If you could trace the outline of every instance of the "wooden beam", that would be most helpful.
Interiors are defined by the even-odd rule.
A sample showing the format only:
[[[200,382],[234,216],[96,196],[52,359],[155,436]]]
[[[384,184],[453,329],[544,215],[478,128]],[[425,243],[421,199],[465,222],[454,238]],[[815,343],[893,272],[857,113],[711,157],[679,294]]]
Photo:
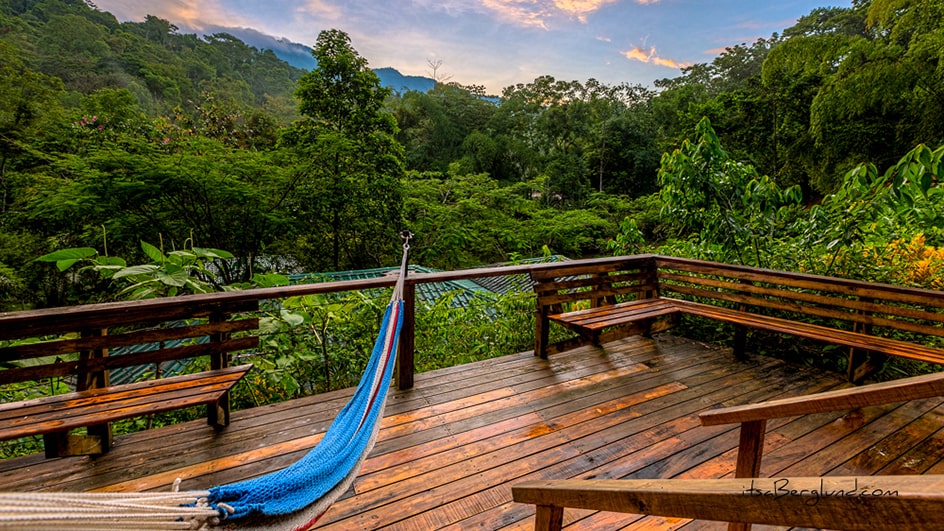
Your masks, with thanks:
[[[415,363],[414,359],[415,351],[415,285],[406,281],[403,287],[403,322],[400,334],[398,355],[397,356],[396,375],[397,387],[401,390],[411,389],[414,384]]]
[[[539,505],[536,509],[535,524],[535,531],[561,531],[563,524],[563,507]]]
[[[864,386],[753,404],[710,410],[699,414],[702,425],[707,426],[734,423],[738,423],[834,411],[850,410],[865,407],[935,397],[944,395],[944,372],[918,376]]]
[[[545,507],[572,508],[706,520],[831,529],[908,531],[939,530],[944,519],[944,475],[915,476],[811,477],[794,478],[685,480],[570,480],[526,482],[512,487],[514,501]]]

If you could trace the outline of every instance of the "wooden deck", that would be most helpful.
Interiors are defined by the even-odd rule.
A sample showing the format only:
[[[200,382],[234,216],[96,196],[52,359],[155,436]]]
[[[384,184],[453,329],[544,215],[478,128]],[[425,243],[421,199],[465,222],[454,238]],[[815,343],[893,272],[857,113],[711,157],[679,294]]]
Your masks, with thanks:
[[[511,502],[511,485],[529,478],[719,478],[732,473],[738,426],[701,427],[695,413],[717,405],[731,405],[822,391],[846,385],[838,376],[794,367],[763,357],[736,362],[729,351],[663,334],[654,340],[636,337],[609,343],[604,348],[582,347],[541,361],[529,352],[417,375],[414,389],[391,393],[379,440],[353,489],[325,515],[320,529],[487,530],[530,529],[534,507]],[[0,489],[13,490],[163,490],[181,476],[184,488],[204,488],[265,473],[289,464],[314,445],[351,392],[347,390],[233,413],[232,424],[218,435],[203,420],[116,438],[115,450],[103,457],[46,459],[36,456],[0,462]],[[944,473],[944,402],[943,398],[868,409],[848,414],[823,414],[772,422],[768,428],[763,476]],[[564,522],[572,529],[722,529],[722,524],[567,510]]]

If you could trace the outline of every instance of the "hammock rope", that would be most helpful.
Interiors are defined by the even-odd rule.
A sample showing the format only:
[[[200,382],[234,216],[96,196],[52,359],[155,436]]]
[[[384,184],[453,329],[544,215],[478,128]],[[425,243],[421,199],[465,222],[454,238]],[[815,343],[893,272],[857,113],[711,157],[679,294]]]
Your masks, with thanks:
[[[176,480],[172,492],[156,493],[0,493],[0,530],[47,530],[124,529],[147,530],[194,529],[270,529],[303,531],[311,528],[337,499],[349,489],[377,438],[395,363],[403,313],[403,287],[407,273],[407,261],[411,232],[402,231],[403,253],[399,274],[369,361],[353,396],[336,417],[319,443],[300,459],[286,468],[258,477],[201,491],[176,491],[181,480]]]

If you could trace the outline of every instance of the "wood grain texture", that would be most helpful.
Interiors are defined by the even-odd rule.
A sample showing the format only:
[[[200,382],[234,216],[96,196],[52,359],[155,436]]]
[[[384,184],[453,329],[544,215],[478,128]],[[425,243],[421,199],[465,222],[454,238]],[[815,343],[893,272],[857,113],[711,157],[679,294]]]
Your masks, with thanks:
[[[831,529],[864,530],[938,530],[944,518],[944,475],[923,476],[807,477],[756,479],[676,480],[589,480],[533,481],[513,486],[513,495],[516,502],[535,504],[554,514],[552,508],[568,507],[639,514],[647,514],[706,520]],[[537,529],[553,529],[546,525]]]
[[[703,425],[751,422],[794,416],[833,411],[841,411],[892,403],[935,397],[944,396],[944,372],[924,375],[811,395],[712,410],[701,413],[699,417]]]
[[[747,362],[733,361],[729,351],[662,334],[651,339],[631,337],[597,347],[580,347],[541,361],[529,351],[416,375],[412,389],[391,391],[377,443],[350,491],[326,514],[320,528],[333,531],[356,529],[410,530],[533,529],[535,506],[512,501],[511,487],[524,481],[550,479],[688,478],[711,479],[733,474],[739,431],[732,425],[700,426],[698,414],[714,407],[740,405],[846,387],[840,376],[790,366],[758,355]],[[165,490],[179,476],[184,489],[200,489],[254,477],[291,464],[316,444],[353,391],[349,389],[233,413],[230,427],[218,432],[201,420],[117,437],[113,451],[93,459],[78,457],[48,459],[38,456],[0,461],[0,486],[13,491],[124,491]],[[894,466],[903,471],[920,460],[919,473],[933,472],[944,454],[944,436],[939,427],[944,414],[944,399],[908,402],[915,407],[869,407],[858,418],[829,413],[768,421],[764,445],[764,474],[824,475],[842,465],[846,475],[872,475]],[[685,519],[568,509],[564,512],[563,529],[701,529],[703,524]]]
[[[198,405],[215,403],[252,368],[251,364],[224,369],[85,391],[70,393],[20,402],[0,404],[0,440],[61,432],[85,426],[92,426],[136,416],[158,413]]]

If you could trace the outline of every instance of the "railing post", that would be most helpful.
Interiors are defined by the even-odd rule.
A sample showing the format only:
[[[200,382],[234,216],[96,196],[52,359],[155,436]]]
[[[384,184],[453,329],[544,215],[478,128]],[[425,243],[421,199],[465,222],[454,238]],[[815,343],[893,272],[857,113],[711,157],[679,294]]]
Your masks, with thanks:
[[[880,354],[850,347],[847,359],[847,380],[851,383],[858,385],[868,376],[873,373],[881,367],[885,360],[885,356]],[[869,335],[872,333],[872,326],[867,323],[857,321],[853,321],[853,332]],[[870,297],[859,297],[859,302],[869,303],[873,303],[875,299]],[[872,314],[861,309],[855,312],[866,317]]]
[[[658,266],[657,262],[655,258],[651,258],[646,260],[641,269],[645,271],[647,284],[655,286],[655,288],[644,291],[641,298],[647,299],[658,298],[660,295],[660,282]]]
[[[209,425],[216,427],[223,427],[229,425],[230,421],[230,398],[228,390],[216,403],[207,405],[207,420]],[[212,370],[217,370],[225,368],[229,366],[229,357],[228,353],[223,351],[222,343],[229,338],[230,333],[216,332],[210,335],[210,342],[217,348],[210,354],[210,365]],[[228,314],[221,312],[215,312],[210,315],[209,320],[210,323],[221,323],[228,319]]]
[[[746,361],[748,357],[746,351],[748,330],[746,326],[735,324],[734,327],[734,333],[732,349],[736,359],[742,361]],[[749,307],[745,304],[742,303],[738,305],[738,311],[743,312],[747,312]],[[744,284],[753,285],[753,282],[745,279],[739,279],[739,283]]]
[[[755,478],[759,476],[761,467],[766,427],[766,420],[744,422],[741,424],[735,476],[737,478]],[[728,531],[748,531],[752,528],[750,523],[731,522],[728,526]]]
[[[559,506],[537,505],[535,519],[535,531],[561,531],[563,522],[563,516],[564,508]]]
[[[404,390],[412,388],[414,384],[415,323],[415,285],[407,281],[403,287],[403,321],[400,333],[399,348],[397,360],[397,389]]]
[[[113,441],[111,423],[105,423],[85,428],[87,435],[70,435],[68,431],[53,433],[44,436],[44,443],[45,453],[47,458],[75,455],[82,455],[90,453],[99,454],[106,452],[111,448]],[[109,373],[107,369],[95,370],[88,370],[88,363],[94,360],[102,359],[108,356],[108,348],[95,348],[79,352],[80,366],[76,381],[76,391],[83,391],[109,387]],[[82,330],[82,337],[101,337],[107,335],[107,329]]]
[[[600,273],[594,273],[593,277],[599,280],[594,287],[598,292],[603,292],[609,287],[611,283],[608,272],[604,272]],[[590,304],[591,308],[595,308],[610,304],[615,304],[617,301],[611,296],[600,295],[591,299]]]

